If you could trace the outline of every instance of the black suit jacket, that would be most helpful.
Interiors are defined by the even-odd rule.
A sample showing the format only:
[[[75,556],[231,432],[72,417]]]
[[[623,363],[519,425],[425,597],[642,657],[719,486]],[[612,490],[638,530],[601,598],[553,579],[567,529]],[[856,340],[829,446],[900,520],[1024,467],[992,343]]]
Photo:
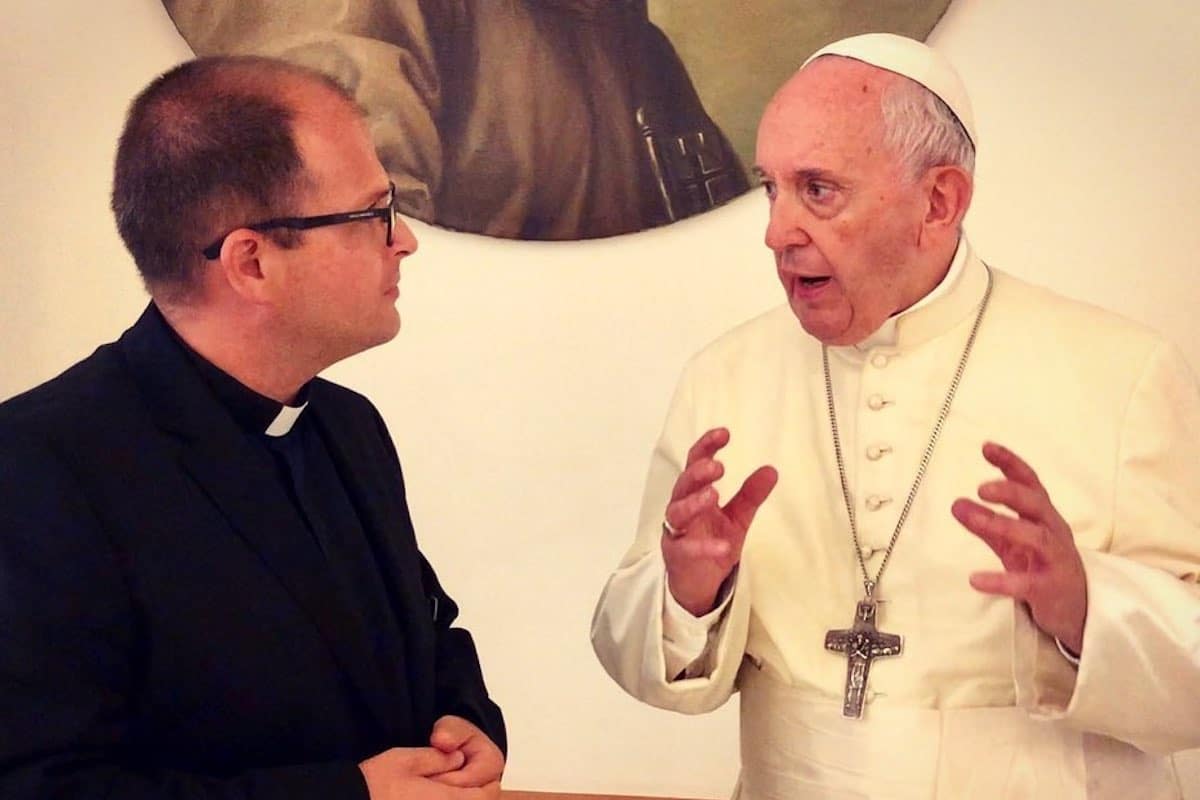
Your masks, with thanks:
[[[450,626],[458,610],[417,548],[397,456],[380,415],[364,397],[320,379],[312,382],[308,413],[320,427],[370,541],[402,637],[389,648],[403,655],[391,670],[372,657],[367,626],[349,610],[265,449],[238,427],[152,306],[128,332],[54,380],[0,405],[0,798],[366,798],[357,762],[391,746],[427,746],[432,723],[444,713],[467,717],[505,748],[502,714],[488,696],[469,633]]]

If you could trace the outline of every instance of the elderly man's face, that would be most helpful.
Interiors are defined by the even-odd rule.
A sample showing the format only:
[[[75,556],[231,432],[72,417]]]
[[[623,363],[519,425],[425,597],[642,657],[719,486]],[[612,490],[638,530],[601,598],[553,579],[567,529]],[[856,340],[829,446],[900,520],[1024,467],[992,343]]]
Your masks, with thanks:
[[[757,139],[757,165],[771,205],[765,242],[775,254],[778,274],[793,310],[806,332],[826,344],[854,345],[879,328],[889,316],[918,300],[927,277],[918,266],[921,223],[928,207],[923,191],[883,143],[880,93],[895,75],[849,59],[828,56],[811,63],[779,91],[764,113]]]

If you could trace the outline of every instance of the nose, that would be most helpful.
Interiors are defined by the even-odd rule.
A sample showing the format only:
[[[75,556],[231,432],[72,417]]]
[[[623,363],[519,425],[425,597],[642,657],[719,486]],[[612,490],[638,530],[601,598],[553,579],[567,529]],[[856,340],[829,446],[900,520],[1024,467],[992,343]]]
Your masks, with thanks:
[[[418,249],[418,242],[413,232],[403,217],[397,215],[393,226],[391,250],[395,256],[404,257],[412,254]]]
[[[807,215],[801,203],[786,192],[780,192],[770,206],[768,223],[765,234],[765,245],[773,251],[779,252],[789,247],[804,246],[810,243],[811,239],[806,231]]]

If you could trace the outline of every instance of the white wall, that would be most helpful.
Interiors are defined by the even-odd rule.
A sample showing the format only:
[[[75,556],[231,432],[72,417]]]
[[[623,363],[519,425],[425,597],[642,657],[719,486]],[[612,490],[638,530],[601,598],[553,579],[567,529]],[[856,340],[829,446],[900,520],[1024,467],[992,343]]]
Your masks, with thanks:
[[[607,680],[591,655],[586,632],[596,593],[631,538],[645,465],[679,367],[687,355],[728,326],[778,301],[771,263],[762,243],[763,201],[752,195],[697,220],[616,240],[566,245],[502,242],[415,226],[422,249],[406,266],[402,287],[403,331],[397,341],[337,367],[330,375],[372,395],[389,422],[405,464],[419,536],[478,639],[489,681],[509,720],[513,750],[505,784],[520,788],[722,797],[736,775],[736,716],[731,706],[704,718],[687,718],[639,706]],[[967,225],[977,248],[989,263],[1148,322],[1177,342],[1200,369],[1200,326],[1192,311],[1199,297],[1200,165],[1192,146],[1200,119],[1200,19],[1191,0],[1002,0],[956,0],[931,39],[957,63],[972,93],[981,140],[976,201]],[[156,0],[71,0],[34,4],[6,0],[0,32],[0,109],[4,135],[0,159],[0,398],[48,378],[127,326],[145,301],[132,266],[119,243],[107,206],[111,159],[125,104],[153,75],[189,54]]]

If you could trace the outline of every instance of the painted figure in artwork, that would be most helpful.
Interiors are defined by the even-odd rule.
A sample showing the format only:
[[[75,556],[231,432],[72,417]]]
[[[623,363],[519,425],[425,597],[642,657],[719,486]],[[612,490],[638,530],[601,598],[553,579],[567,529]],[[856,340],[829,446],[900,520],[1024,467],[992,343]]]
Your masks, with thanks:
[[[563,240],[603,237],[638,231],[701,213],[744,193],[752,183],[748,170],[757,113],[776,84],[809,53],[835,36],[872,28],[925,37],[950,0],[890,0],[851,10],[835,0],[751,0],[735,4],[702,0],[162,0],[167,12],[197,55],[247,53],[274,56],[321,70],[348,86],[368,113],[376,148],[396,185],[402,213],[447,228],[507,238]]]
[[[644,0],[560,0],[416,2],[318,0],[281,9],[270,0],[166,0],[165,6],[197,54],[248,51],[277,56],[326,71],[348,85],[369,112],[373,133],[386,168],[393,175],[403,213],[450,228],[509,238],[542,239],[592,238],[638,231],[703,211],[741,194],[750,184],[726,138],[704,111],[685,70],[665,36],[648,19]]]

